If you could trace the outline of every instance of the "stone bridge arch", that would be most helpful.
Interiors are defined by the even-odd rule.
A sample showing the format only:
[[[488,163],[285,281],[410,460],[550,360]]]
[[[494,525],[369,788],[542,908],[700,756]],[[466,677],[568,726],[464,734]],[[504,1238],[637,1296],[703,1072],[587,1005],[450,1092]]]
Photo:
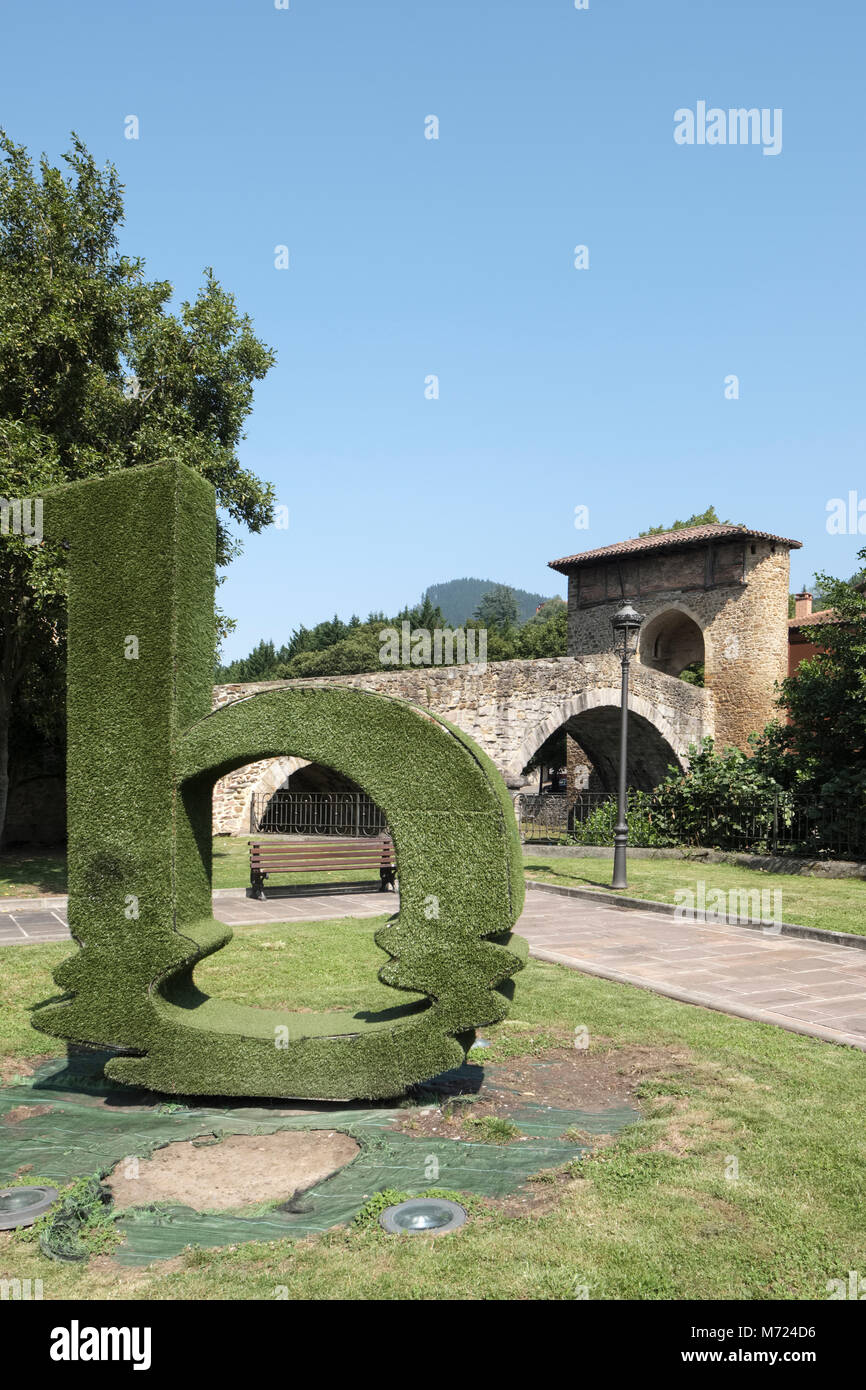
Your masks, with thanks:
[[[337,678],[336,682],[396,696],[425,707],[461,728],[482,747],[514,790],[521,786],[523,769],[548,735],[566,723],[591,758],[592,744],[605,782],[610,779],[609,752],[618,723],[620,663],[612,652],[583,658],[564,657],[498,662],[485,667],[470,665],[387,670]],[[629,705],[634,733],[632,751],[643,751],[634,786],[664,776],[671,750],[675,761],[684,764],[690,744],[713,732],[715,707],[713,693],[636,662],[631,669]],[[251,796],[257,792],[274,792],[296,768],[259,763],[235,772],[216,786],[214,802],[214,827],[217,833],[249,833]],[[214,687],[214,707],[286,682]]]
[[[546,740],[563,727],[579,744],[608,790],[614,790],[619,751],[620,713],[620,690],[614,686],[584,691],[563,703],[529,733],[522,744],[510,773],[510,778],[517,778]],[[673,727],[648,699],[630,692],[628,702],[629,716],[629,785],[650,790],[665,776],[670,765],[681,768],[686,765],[689,744],[701,735],[696,728],[692,737]]]

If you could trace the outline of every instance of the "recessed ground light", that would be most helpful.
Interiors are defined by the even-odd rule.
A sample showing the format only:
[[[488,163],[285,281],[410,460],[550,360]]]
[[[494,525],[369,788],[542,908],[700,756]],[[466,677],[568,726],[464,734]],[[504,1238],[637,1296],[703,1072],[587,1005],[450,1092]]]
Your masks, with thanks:
[[[480,1049],[484,1049],[488,1048],[492,1045],[490,1039],[479,1038],[471,1045],[470,1050]]]
[[[34,1185],[25,1185],[0,1191],[0,1229],[7,1230],[31,1225],[44,1214],[58,1197],[58,1190],[54,1187]]]
[[[456,1202],[438,1198],[417,1198],[407,1200],[387,1208],[380,1216],[380,1224],[388,1233],[416,1233],[439,1234],[460,1228],[467,1219],[467,1211]]]

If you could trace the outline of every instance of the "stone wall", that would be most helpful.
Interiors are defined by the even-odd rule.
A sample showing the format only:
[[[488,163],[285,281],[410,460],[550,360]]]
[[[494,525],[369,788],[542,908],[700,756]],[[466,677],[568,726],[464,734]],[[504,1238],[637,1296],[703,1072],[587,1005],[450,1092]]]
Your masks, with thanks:
[[[245,833],[253,828],[251,820],[251,803],[254,794],[270,795],[285,783],[292,773],[305,765],[305,760],[295,757],[282,757],[249,764],[216,783],[213,794],[213,821],[214,833]]]
[[[769,541],[747,537],[742,540],[692,548],[665,555],[648,555],[576,569],[569,576],[569,652],[576,657],[611,648],[611,618],[624,597],[630,599],[645,617],[644,629],[667,610],[683,613],[701,628],[704,642],[705,688],[712,696],[716,741],[747,749],[749,733],[760,729],[775,716],[775,683],[787,673],[787,613],[790,557],[787,548]],[[638,663],[646,659],[645,650],[639,653]]]
[[[561,658],[493,663],[485,668],[473,665],[394,670],[341,677],[338,683],[404,698],[444,716],[477,741],[515,790],[522,784],[520,773],[546,738],[565,723],[588,753],[591,740],[594,763],[609,765],[608,749],[620,699],[620,664],[609,650],[583,660]],[[663,770],[670,758],[685,762],[689,744],[714,731],[712,699],[706,692],[660,672],[636,666],[633,674],[629,706],[636,721],[635,754],[657,742],[655,764]],[[252,793],[275,790],[302,761],[286,757],[242,769],[216,784],[214,806],[215,833],[247,833]],[[278,682],[214,687],[214,707],[290,682]]]

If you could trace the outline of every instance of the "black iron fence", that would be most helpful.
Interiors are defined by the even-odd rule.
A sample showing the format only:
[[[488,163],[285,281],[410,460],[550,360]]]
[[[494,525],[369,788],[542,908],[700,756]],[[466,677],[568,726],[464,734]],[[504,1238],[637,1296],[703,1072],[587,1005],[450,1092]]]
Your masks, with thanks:
[[[533,794],[521,793],[517,798],[515,807],[521,838],[527,841],[540,840],[560,839],[569,831],[569,805],[565,794]]]
[[[337,836],[378,836],[387,828],[384,814],[367,794],[350,792],[318,793],[278,791],[271,795],[254,794],[251,802],[250,833],[313,834]]]
[[[706,808],[682,806],[673,811],[670,802],[651,793],[631,791],[629,795],[629,843],[635,847],[690,846],[820,858],[866,859],[866,815],[858,804],[828,804],[782,792],[774,796]],[[269,796],[256,793],[251,800],[250,833],[263,833],[377,837],[387,829],[384,813],[364,792],[315,793],[279,791]],[[585,792],[572,799],[563,794],[520,794],[514,807],[524,842],[552,842],[612,846],[617,800],[611,792]]]
[[[817,859],[866,859],[866,814],[858,803],[829,803],[784,792],[739,803],[717,804],[711,808],[682,806],[673,809],[670,801],[651,793],[629,792],[629,843],[636,848],[681,845],[779,855],[787,854]],[[616,814],[616,796],[606,792],[583,792],[569,805],[566,796],[519,796],[516,807],[522,838],[530,842],[560,842],[605,846],[612,845]]]

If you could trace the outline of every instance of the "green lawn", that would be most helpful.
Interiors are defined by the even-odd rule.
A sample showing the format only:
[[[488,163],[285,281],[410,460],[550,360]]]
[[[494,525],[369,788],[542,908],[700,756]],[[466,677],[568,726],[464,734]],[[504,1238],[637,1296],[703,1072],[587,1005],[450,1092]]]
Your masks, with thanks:
[[[676,890],[688,888],[697,893],[697,883],[702,880],[708,893],[712,889],[761,889],[781,891],[782,921],[863,935],[866,931],[866,879],[827,879],[815,876],[785,875],[728,864],[706,863],[700,860],[631,858],[628,863],[628,896],[673,904]],[[612,858],[544,857],[543,850],[532,852],[527,848],[524,858],[527,877],[558,884],[611,891]]]
[[[61,894],[67,892],[65,851],[61,850],[8,851],[0,854],[0,901],[4,897],[34,897],[52,894]],[[218,888],[241,888],[249,886],[249,839],[220,836],[213,840],[213,887]],[[377,869],[362,870],[319,874],[285,874],[273,880],[278,885],[337,882],[362,882],[380,883]]]
[[[17,850],[0,853],[0,901],[4,897],[37,897],[67,892],[65,848],[47,849],[38,848],[30,851]]]
[[[572,1299],[581,1285],[598,1299],[827,1298],[826,1282],[866,1266],[862,1212],[866,1194],[866,1058],[862,1053],[679,1003],[552,965],[532,961],[520,978],[511,1020],[487,1033],[496,1040],[484,1062],[571,1041],[578,1027],[589,1029],[590,1055],[607,1053],[630,1079],[643,1074],[643,1121],[555,1183],[531,1185],[547,1202],[537,1214],[512,1216],[491,1202],[455,1237],[390,1239],[376,1229],[336,1229],[322,1237],[242,1245],[221,1251],[193,1250],[171,1262],[142,1270],[120,1270],[107,1256],[78,1267],[52,1263],[35,1248],[0,1234],[0,1277],[42,1278],[45,1298],[261,1299],[285,1284],[292,1299]],[[266,1006],[293,1001],[315,1009],[377,1005],[386,994],[373,978],[382,957],[371,940],[378,920],[345,920],[308,926],[268,924],[238,930],[231,946],[199,967],[198,978],[205,987]],[[50,1040],[28,1031],[26,1009],[54,990],[48,971],[70,948],[53,944],[0,949],[3,1000],[0,1048],[7,1061],[48,1051]],[[725,1177],[734,1158],[739,1166],[736,1181]]]
[[[734,865],[706,863],[700,860],[630,859],[628,895],[673,904],[676,889],[696,888],[701,879],[707,888],[780,890],[783,921],[866,935],[866,880],[775,874]],[[65,862],[62,852],[37,852],[0,855],[0,896],[32,896],[65,892]],[[609,890],[613,861],[607,858],[545,857],[542,849],[526,848],[524,858],[527,877],[555,883]],[[249,885],[248,838],[215,837],[214,842],[213,880],[215,888],[242,888]],[[311,883],[368,881],[372,886],[379,883],[376,869],[318,874],[291,874],[274,879],[274,885],[299,886]]]

